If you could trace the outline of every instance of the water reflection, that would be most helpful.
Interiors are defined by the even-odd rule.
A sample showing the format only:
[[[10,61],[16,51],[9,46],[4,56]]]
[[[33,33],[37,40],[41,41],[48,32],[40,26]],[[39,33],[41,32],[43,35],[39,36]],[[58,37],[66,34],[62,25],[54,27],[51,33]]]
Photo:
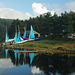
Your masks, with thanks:
[[[14,67],[20,68],[18,70],[18,71],[23,73],[28,72],[27,73],[26,75],[34,75],[32,74],[36,75],[35,74],[41,75],[45,75],[43,74],[48,75],[70,75],[75,74],[75,57],[72,57],[68,55],[62,55],[62,56],[58,54],[53,55],[49,54],[45,54],[31,53],[16,53],[20,51],[21,50],[14,50],[6,49],[4,50],[0,50],[0,70],[1,72],[2,68],[12,68],[13,66],[14,70],[13,68],[14,71],[16,69]],[[16,75],[18,74],[17,72]],[[21,74],[23,75],[25,74]]]
[[[5,55],[7,58],[8,50],[10,49],[5,49]]]
[[[34,57],[34,53],[29,53],[30,61],[30,65],[32,62]]]
[[[17,65],[17,66],[21,64],[22,65],[28,63],[28,64],[32,64],[34,56],[34,53],[16,53],[20,51],[21,50],[12,50],[14,51],[10,50],[9,49],[9,54],[11,59],[13,63],[13,64]],[[24,49],[24,51],[25,51],[25,50]]]
[[[36,65],[36,67],[39,67],[41,71],[42,69],[46,75],[50,75],[50,72],[52,74],[53,72],[53,75],[67,75],[73,73],[71,72],[75,72],[75,63],[74,65],[75,61],[75,58],[74,57],[62,56],[57,55],[59,54],[54,55],[50,55],[40,54],[38,55],[36,55],[38,56],[33,59],[35,60],[33,64],[32,63],[33,66]],[[38,63],[37,64],[37,62],[38,62]],[[57,74],[58,73],[60,74]]]
[[[33,66],[31,70],[32,74],[38,74],[42,73],[42,69],[41,71],[40,68],[35,67],[37,66]]]
[[[21,51],[19,50],[14,50],[15,58],[16,60],[17,56],[17,53],[15,53]],[[19,59],[19,56],[18,57]]]
[[[11,63],[11,59],[9,58],[3,58],[5,59],[0,59],[0,68],[9,68],[13,67],[13,63]]]
[[[25,55],[27,54],[23,53],[24,54],[24,58],[27,56]]]

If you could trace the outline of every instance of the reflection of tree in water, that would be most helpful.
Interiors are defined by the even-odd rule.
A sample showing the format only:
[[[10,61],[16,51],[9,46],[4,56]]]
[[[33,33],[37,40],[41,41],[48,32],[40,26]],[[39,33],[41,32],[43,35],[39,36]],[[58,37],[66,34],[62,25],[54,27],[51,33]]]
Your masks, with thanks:
[[[20,54],[20,58],[18,60],[18,56],[15,60],[15,57],[14,52],[9,51],[10,56],[13,63],[14,64],[17,66],[19,65],[28,64],[31,66],[35,66],[40,68],[40,70],[43,70],[46,75],[50,75],[51,71],[53,74],[53,75],[57,75],[54,73],[60,73],[62,75],[67,75],[71,73],[75,72],[75,61],[74,57],[63,56],[59,56],[57,53],[57,55],[53,55],[49,54],[50,55],[44,54],[39,54],[35,56],[32,63],[30,65],[30,60],[29,56],[26,56],[25,59],[23,54]]]
[[[74,63],[75,65],[75,61],[74,57],[70,58],[72,57],[69,58],[65,56],[63,57],[64,56],[54,55],[48,55],[44,54],[40,54],[34,58],[34,61],[32,65],[34,66],[34,64],[37,68],[38,67],[45,72],[46,75],[50,75],[50,71],[51,72],[55,75],[56,71],[57,72],[64,75],[68,75],[70,73],[75,72],[75,67]]]

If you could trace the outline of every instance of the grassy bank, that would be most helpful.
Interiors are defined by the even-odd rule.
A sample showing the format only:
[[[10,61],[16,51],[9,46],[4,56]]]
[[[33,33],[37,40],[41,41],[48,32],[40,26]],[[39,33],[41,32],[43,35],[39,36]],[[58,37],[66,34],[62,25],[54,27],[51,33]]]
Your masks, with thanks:
[[[75,41],[64,41],[50,40],[41,40],[39,41],[32,41],[21,44],[19,44],[8,46],[8,48],[22,48],[20,49],[25,48],[26,50],[26,48],[30,49],[31,47],[31,49],[40,50],[38,49],[42,50],[40,49],[49,50],[53,50],[51,49],[55,50],[53,49],[60,50],[66,50],[75,51]]]

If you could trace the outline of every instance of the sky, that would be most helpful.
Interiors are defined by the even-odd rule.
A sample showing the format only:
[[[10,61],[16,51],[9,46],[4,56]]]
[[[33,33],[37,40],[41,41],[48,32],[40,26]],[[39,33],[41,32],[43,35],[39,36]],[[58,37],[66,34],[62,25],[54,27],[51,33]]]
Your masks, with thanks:
[[[75,13],[75,0],[0,0],[0,18],[11,19],[16,19],[25,20],[30,18],[31,17],[35,17],[40,15],[41,14],[48,13],[46,12],[51,12],[52,16],[55,12],[59,15],[61,15],[61,13],[65,11],[69,12],[70,11],[74,11]]]

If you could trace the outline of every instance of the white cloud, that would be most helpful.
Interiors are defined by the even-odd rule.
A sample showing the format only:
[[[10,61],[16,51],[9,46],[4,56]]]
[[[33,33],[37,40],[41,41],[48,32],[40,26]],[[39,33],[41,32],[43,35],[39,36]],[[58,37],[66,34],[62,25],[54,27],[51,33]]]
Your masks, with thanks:
[[[72,2],[69,2],[65,4],[66,6],[66,10],[68,11],[72,10],[70,11],[75,11],[75,1],[70,1]]]
[[[13,67],[13,63],[12,63],[10,58],[8,59],[0,59],[0,68],[9,68]]]
[[[22,20],[29,19],[31,17],[35,16],[39,16],[41,14],[48,13],[46,12],[51,12],[51,13],[53,16],[55,11],[58,15],[61,15],[62,12],[64,12],[64,10],[67,11],[71,11],[69,10],[74,11],[75,11],[75,1],[70,1],[72,2],[65,3],[61,8],[61,5],[57,4],[51,4],[47,3],[49,4],[45,3],[33,3],[32,6],[33,11],[34,15],[32,16],[30,13],[26,12],[17,11],[17,10],[10,8],[5,8],[4,4],[2,3],[0,3],[0,7],[3,7],[1,8],[0,9],[0,18],[13,19],[18,19]],[[62,9],[62,7],[65,8],[65,9]]]
[[[13,19],[18,19],[22,20],[29,19],[31,17],[33,16],[27,12],[25,13],[18,11],[15,10],[10,8],[0,8],[0,18]]]
[[[32,6],[32,10],[33,8],[34,15],[37,15],[35,16],[49,12],[51,12],[51,13],[53,16],[55,12],[59,15],[61,15],[62,11],[62,9],[58,7],[61,7],[57,4],[52,4],[40,3],[33,3]],[[51,10],[46,9],[49,8]]]
[[[34,15],[38,15],[43,14],[48,12],[49,10],[48,11],[46,7],[45,7],[40,3],[33,3],[32,6],[32,10],[33,8]]]
[[[45,3],[41,3],[47,8],[49,8],[50,11],[53,16],[55,12],[59,15],[61,15],[62,11],[62,9],[61,9],[59,4],[53,4],[47,3],[49,4]]]
[[[38,67],[37,69],[35,65],[34,68],[33,66],[31,70],[32,74],[40,74],[42,71],[41,72],[39,68]]]

